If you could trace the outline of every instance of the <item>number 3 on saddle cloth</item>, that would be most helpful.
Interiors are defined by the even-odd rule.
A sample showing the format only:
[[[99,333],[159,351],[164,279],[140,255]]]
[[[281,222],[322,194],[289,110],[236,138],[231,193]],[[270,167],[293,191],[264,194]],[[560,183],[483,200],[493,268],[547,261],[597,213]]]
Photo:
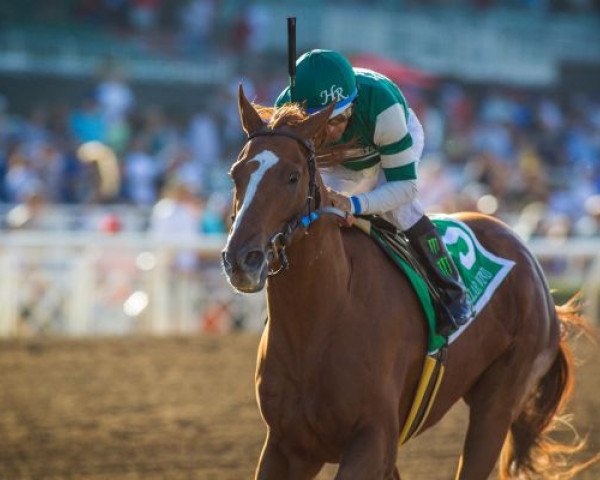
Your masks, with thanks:
[[[395,226],[378,216],[358,216],[354,225],[373,238],[400,269],[404,272],[420,300],[428,325],[428,339],[427,352],[419,384],[408,419],[400,435],[400,445],[418,433],[424,423],[433,404],[444,373],[447,345],[453,342],[475,318],[491,298],[494,292],[506,277],[514,265],[512,261],[495,256],[481,245],[470,228],[463,223],[448,216],[437,215],[430,217],[438,230],[459,272],[474,314],[470,321],[446,337],[437,334],[435,329],[437,315],[446,315],[446,309],[442,302],[441,296],[435,285],[428,279],[424,269],[413,253],[407,239]]]

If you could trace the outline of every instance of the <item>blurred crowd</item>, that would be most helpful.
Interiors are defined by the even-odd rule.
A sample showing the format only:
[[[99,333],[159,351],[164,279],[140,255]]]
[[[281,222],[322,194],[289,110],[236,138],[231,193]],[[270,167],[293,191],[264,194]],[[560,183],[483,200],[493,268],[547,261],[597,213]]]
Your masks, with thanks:
[[[261,10],[276,2],[272,0],[96,0],[56,0],[49,2],[42,0],[30,0],[21,2],[15,2],[0,9],[0,18],[4,20],[19,20],[21,16],[44,22],[81,22],[101,26],[110,26],[126,31],[162,30],[171,32],[174,27],[183,27],[187,34],[204,35],[207,39],[214,37],[214,31],[227,25],[235,25],[242,30],[251,28],[252,20],[256,21]],[[426,8],[431,6],[442,7],[476,9],[514,9],[526,11],[584,13],[598,11],[600,6],[599,0],[351,0],[347,4],[364,4],[389,9]],[[322,5],[327,3],[336,4],[337,0],[305,0],[306,4]]]
[[[12,114],[9,100],[0,96],[0,201],[30,215],[6,215],[4,228],[35,227],[35,214],[50,205],[128,204],[151,210],[148,228],[166,232],[189,230],[206,233],[224,233],[230,212],[229,199],[231,185],[226,174],[241,145],[242,135],[237,113],[236,80],[204,98],[203,108],[188,116],[169,114],[158,106],[138,103],[131,85],[119,74],[112,74],[99,81],[95,89],[73,106],[34,107],[27,116]],[[421,196],[428,210],[447,212],[472,209],[497,216],[516,226],[522,235],[581,236],[600,236],[600,100],[576,94],[562,96],[504,87],[468,87],[459,83],[440,81],[434,88],[405,90],[410,102],[425,127],[426,145],[419,175]],[[248,95],[270,105],[286,79],[279,78],[270,84],[243,82]],[[101,227],[110,231],[120,230],[119,219],[111,217]]]
[[[130,85],[117,75],[109,75],[73,107],[64,105],[36,106],[26,116],[11,114],[8,99],[0,96],[0,203],[15,205],[18,213],[27,210],[28,215],[7,215],[4,226],[8,228],[46,226],[41,216],[45,206],[57,205],[129,204],[147,210],[161,202],[155,210],[159,218],[167,213],[180,220],[167,220],[181,223],[181,210],[187,213],[191,221],[201,222],[201,231],[208,233],[223,233],[228,212],[229,190],[227,172],[230,155],[242,136],[237,117],[235,89],[222,88],[221,97],[206,103],[206,108],[186,117],[166,114],[158,105],[138,105]],[[102,228],[117,230],[121,228],[118,221],[112,217]],[[175,213],[165,205],[180,207]],[[213,108],[217,101],[222,108]]]
[[[75,2],[71,0],[30,0],[19,2],[4,2],[0,7],[0,24],[11,24],[30,23],[48,26],[72,26],[74,31],[89,28],[109,32],[121,39],[132,40],[143,51],[174,56],[191,55],[195,58],[204,53],[243,52],[261,52],[266,48],[267,38],[273,27],[269,12],[270,5],[278,2],[271,0],[83,0]],[[600,0],[374,0],[348,0],[349,5],[376,7],[397,12],[418,9],[458,9],[466,11],[514,10],[537,14],[569,13],[586,15],[600,13]],[[324,4],[338,5],[337,0],[305,0],[305,4],[320,8]]]
[[[137,51],[172,57],[191,55],[195,58],[205,53],[254,51],[263,49],[269,16],[268,7],[261,2],[233,0],[83,0],[74,2],[70,0],[30,0],[0,5],[0,25],[36,25],[51,28],[71,27],[73,33],[89,31],[108,33],[107,40],[128,41]]]
[[[417,101],[413,104],[423,122],[426,134],[426,147],[420,175],[422,194],[430,210],[450,211],[471,210],[495,215],[513,225],[526,238],[533,235],[556,236],[600,236],[600,99],[577,94],[558,96],[509,88],[487,87],[473,95],[456,84],[445,84],[440,90],[436,101]]]

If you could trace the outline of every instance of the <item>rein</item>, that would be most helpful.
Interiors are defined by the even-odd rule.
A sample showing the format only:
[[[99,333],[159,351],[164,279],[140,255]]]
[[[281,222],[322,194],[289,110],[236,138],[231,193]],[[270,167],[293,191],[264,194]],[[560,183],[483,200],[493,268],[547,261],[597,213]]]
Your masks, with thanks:
[[[272,237],[269,242],[270,260],[276,259],[280,265],[278,269],[269,269],[269,275],[273,276],[289,268],[289,261],[285,250],[297,229],[301,227],[306,229],[324,214],[332,214],[346,219],[346,213],[340,209],[328,206],[320,208],[321,202],[321,195],[316,183],[316,158],[314,142],[303,138],[291,131],[287,130],[268,130],[263,128],[251,133],[247,138],[246,143],[255,138],[263,136],[284,136],[295,140],[303,146],[308,153],[306,158],[309,172],[309,190],[306,202],[307,215],[301,214],[295,216],[287,222],[283,229]]]

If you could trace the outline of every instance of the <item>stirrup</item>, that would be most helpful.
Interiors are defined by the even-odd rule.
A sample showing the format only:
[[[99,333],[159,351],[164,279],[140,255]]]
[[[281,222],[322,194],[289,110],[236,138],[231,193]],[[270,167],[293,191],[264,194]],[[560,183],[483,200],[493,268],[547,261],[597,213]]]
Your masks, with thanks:
[[[463,315],[452,315],[453,322],[459,327],[464,325],[470,321],[473,317],[473,310],[471,306],[470,305],[466,305],[464,310],[465,310]]]
[[[465,309],[467,313],[461,316],[453,315],[447,303],[442,301],[439,306],[438,317],[436,328],[437,333],[446,337],[466,324],[474,317],[474,310],[470,303],[466,302]]]

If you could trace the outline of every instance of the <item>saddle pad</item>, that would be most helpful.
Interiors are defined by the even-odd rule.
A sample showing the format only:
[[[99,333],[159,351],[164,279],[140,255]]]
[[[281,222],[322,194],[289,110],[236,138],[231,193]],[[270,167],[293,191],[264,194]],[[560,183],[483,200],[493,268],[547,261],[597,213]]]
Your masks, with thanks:
[[[436,226],[458,270],[466,289],[469,300],[473,307],[475,316],[479,314],[492,297],[495,291],[508,274],[515,264],[513,261],[496,256],[482,246],[471,229],[464,223],[448,216],[442,215],[431,215],[431,219]],[[455,340],[469,324],[469,322],[453,333],[449,338],[449,343]]]
[[[470,228],[462,222],[445,215],[431,215],[431,219],[440,233],[445,244],[455,263],[465,287],[474,312],[473,318],[450,335],[448,339],[435,333],[436,320],[434,304],[427,283],[409,262],[386,240],[386,236],[374,225],[366,219],[357,219],[355,225],[373,238],[405,273],[417,295],[422,305],[429,326],[428,343],[428,354],[434,353],[444,346],[454,341],[468,326],[490,300],[494,292],[506,277],[514,265],[513,261],[498,257],[485,249],[479,242]]]

